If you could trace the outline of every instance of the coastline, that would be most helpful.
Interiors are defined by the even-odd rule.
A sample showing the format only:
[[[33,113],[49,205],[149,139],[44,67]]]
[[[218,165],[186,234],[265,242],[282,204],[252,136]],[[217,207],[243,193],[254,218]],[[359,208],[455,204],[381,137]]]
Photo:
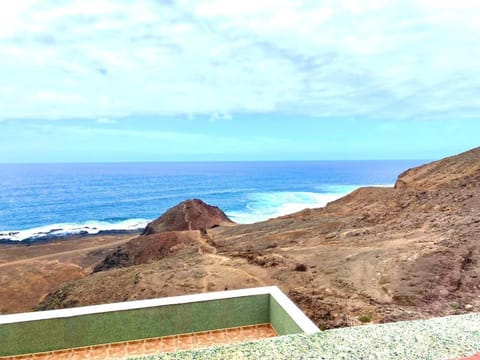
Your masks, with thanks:
[[[323,208],[329,203],[345,196],[362,186],[347,186],[340,186],[341,190],[323,193],[305,192],[291,192],[287,191],[255,193],[256,198],[242,211],[226,210],[225,212],[232,221],[240,225],[249,225],[284,216],[290,215],[306,209]],[[74,237],[82,237],[98,235],[120,234],[129,234],[143,231],[147,224],[164,213],[162,212],[151,219],[131,218],[114,223],[103,221],[91,220],[79,223],[46,224],[41,226],[20,230],[0,230],[0,245],[21,243],[30,244],[46,242]],[[365,185],[364,186],[389,187],[394,185]],[[263,202],[270,205],[266,207]]]
[[[219,207],[234,221],[241,224],[250,224],[299,211],[305,208],[317,208],[360,187],[376,185],[393,184],[398,173],[418,162],[403,160],[399,161],[358,161],[348,162],[336,161],[247,163],[155,164],[97,164],[83,165],[61,164],[13,166],[0,181],[3,207],[0,225],[0,239],[5,240],[34,242],[44,238],[52,238],[77,233],[97,233],[103,230],[130,230],[142,228],[173,206],[187,199],[197,198]],[[45,174],[39,178],[38,173]]]
[[[120,236],[127,235],[132,235],[136,234],[140,235],[143,230],[143,228],[139,229],[129,230],[101,230],[97,233],[91,234],[93,233],[83,232],[73,234],[51,235],[47,235],[39,237],[33,237],[21,240],[0,239],[0,246],[9,245],[18,245],[29,246],[35,244],[41,244],[57,242],[62,242],[72,240],[76,240],[88,238],[93,238],[105,236],[111,236],[116,235]]]

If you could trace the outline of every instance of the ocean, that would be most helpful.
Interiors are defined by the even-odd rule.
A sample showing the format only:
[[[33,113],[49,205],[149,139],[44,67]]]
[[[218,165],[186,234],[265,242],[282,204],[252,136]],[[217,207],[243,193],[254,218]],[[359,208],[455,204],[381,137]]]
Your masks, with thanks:
[[[0,164],[0,241],[31,241],[77,234],[95,234],[107,231],[126,231],[142,229],[148,222],[156,218],[169,208],[187,199],[198,198],[212,205],[218,206],[234,221],[240,223],[251,223],[309,208],[320,207],[362,186],[391,186],[399,174],[406,169],[427,162],[418,160],[376,161],[243,162],[121,163],[64,164]]]

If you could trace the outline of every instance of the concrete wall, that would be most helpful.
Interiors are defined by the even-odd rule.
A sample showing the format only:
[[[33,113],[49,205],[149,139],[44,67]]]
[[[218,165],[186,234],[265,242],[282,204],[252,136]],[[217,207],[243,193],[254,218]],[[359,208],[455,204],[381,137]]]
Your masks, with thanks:
[[[291,317],[279,303],[278,303],[272,295],[269,299],[269,321],[275,329],[279,335],[285,335],[301,333],[304,331],[300,327]]]
[[[118,311],[32,321],[0,324],[0,356],[41,352],[61,349],[116,342],[193,332],[266,323],[270,322],[270,294],[248,296],[188,303],[183,304]],[[290,331],[291,327],[285,319],[282,313],[277,309],[273,312],[283,334],[284,328]]]

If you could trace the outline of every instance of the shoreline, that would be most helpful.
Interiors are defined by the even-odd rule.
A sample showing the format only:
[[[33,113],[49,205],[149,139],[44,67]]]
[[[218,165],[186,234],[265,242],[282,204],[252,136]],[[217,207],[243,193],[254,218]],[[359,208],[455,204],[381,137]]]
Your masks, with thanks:
[[[49,235],[37,237],[33,237],[21,240],[0,239],[0,246],[28,246],[40,244],[44,244],[57,242],[62,242],[66,241],[83,239],[88,238],[93,238],[102,236],[125,235],[130,235],[136,234],[141,235],[144,229],[136,229],[134,230],[102,230],[97,233],[91,234],[93,233],[83,232],[73,234],[53,235]]]

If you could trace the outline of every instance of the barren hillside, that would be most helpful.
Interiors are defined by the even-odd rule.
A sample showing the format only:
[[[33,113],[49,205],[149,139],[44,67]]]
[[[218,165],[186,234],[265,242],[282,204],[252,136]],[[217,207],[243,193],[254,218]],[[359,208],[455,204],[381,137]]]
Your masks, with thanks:
[[[480,310],[480,190],[480,147],[468,152],[407,171],[398,178],[395,188],[362,188],[320,209],[308,209],[298,213],[250,225],[222,225],[202,220],[202,226],[195,228],[169,228],[169,232],[163,232],[161,218],[156,223],[159,233],[141,236],[114,250],[98,265],[95,273],[68,284],[44,299],[38,308],[45,309],[208,291],[278,284],[320,327],[327,328],[357,324],[368,321],[381,322],[418,318]],[[195,207],[197,218],[211,214]]]

